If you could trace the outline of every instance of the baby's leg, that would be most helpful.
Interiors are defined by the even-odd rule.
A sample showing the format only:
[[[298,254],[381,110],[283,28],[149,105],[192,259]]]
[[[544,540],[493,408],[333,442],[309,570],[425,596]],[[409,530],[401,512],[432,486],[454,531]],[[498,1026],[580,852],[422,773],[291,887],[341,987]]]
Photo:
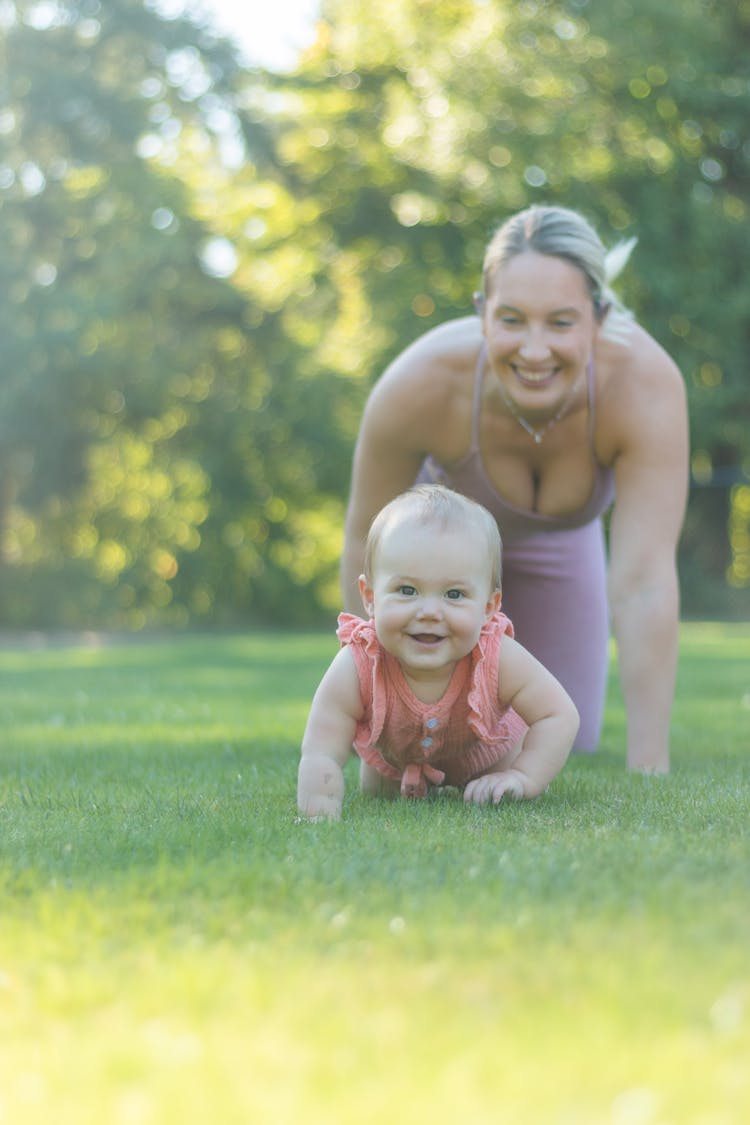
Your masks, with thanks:
[[[392,798],[399,796],[400,792],[400,781],[386,777],[363,760],[360,761],[360,790],[365,795]]]

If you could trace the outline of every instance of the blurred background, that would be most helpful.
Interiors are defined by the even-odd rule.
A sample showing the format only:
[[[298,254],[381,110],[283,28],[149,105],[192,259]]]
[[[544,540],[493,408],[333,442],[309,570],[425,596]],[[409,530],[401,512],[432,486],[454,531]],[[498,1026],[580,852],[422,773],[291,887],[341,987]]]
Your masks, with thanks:
[[[750,600],[750,0],[389,0],[324,0],[288,7],[245,0],[242,39],[226,5],[189,6],[176,0],[0,0],[0,628],[331,626],[338,604],[338,558],[353,443],[367,391],[389,360],[417,335],[445,319],[470,313],[485,242],[507,214],[538,200],[583,210],[608,244],[635,235],[639,243],[619,284],[620,294],[681,367],[689,393],[693,452],[690,504],[680,557],[685,617],[749,617]],[[270,9],[287,19],[283,44],[269,36]]]

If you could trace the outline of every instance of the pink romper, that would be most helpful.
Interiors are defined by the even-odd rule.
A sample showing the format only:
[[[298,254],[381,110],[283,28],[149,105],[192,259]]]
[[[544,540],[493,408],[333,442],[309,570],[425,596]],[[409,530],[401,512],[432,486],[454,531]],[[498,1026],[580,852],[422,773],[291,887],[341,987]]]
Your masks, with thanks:
[[[461,786],[502,760],[528,730],[526,722],[510,708],[503,708],[498,701],[498,670],[501,641],[504,635],[514,636],[510,620],[499,612],[483,627],[474,650],[458,662],[443,696],[436,703],[422,703],[412,692],[396,659],[384,650],[377,637],[374,623],[346,613],[339,615],[337,635],[342,645],[349,646],[357,670],[364,712],[355,732],[354,749],[359,756],[386,777],[401,781],[401,794],[411,797],[426,796],[429,784]]]

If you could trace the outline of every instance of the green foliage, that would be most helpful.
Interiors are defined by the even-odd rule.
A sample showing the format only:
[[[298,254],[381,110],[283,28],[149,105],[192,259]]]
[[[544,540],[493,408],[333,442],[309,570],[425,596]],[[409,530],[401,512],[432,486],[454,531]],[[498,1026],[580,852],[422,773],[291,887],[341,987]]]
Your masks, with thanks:
[[[5,6],[3,115],[6,143],[0,231],[0,261],[9,298],[0,309],[0,330],[6,343],[0,386],[0,529],[0,619],[11,625],[104,623],[137,628],[150,623],[310,616],[308,585],[331,583],[341,507],[324,498],[340,492],[346,461],[324,385],[304,377],[304,347],[287,342],[278,304],[258,305],[250,286],[229,283],[220,256],[231,230],[215,223],[214,185],[224,172],[218,147],[231,141],[231,131],[216,132],[231,115],[241,72],[230,49],[185,20],[165,21],[132,0],[117,0],[103,7],[73,0],[44,8],[28,2]],[[253,198],[228,209],[240,224],[255,212]],[[304,516],[315,496],[316,519]]]
[[[9,648],[0,649],[0,894],[0,1012],[2,1113],[13,1122],[159,1121],[283,1122],[477,1122],[528,1125],[641,1121],[734,1125],[750,1112],[747,809],[750,787],[746,750],[750,632],[747,626],[685,625],[673,734],[673,774],[665,779],[626,774],[623,759],[624,713],[611,687],[600,754],[573,757],[542,799],[492,808],[467,808],[454,792],[423,803],[368,800],[358,795],[352,760],[344,816],[338,824],[295,824],[294,789],[300,739],[314,686],[336,647],[333,635],[188,636],[166,641]]]
[[[741,611],[750,575],[748,400],[745,393],[750,89],[750,9],[746,3],[688,0],[676,8],[648,0],[525,0],[521,3],[325,0],[317,40],[290,75],[242,69],[229,45],[187,18],[164,18],[141,0],[60,0],[52,6],[17,0],[2,5],[0,105],[0,281],[7,296],[0,309],[3,356],[0,389],[0,619],[10,625],[97,623],[136,628],[153,623],[316,620],[337,605],[336,564],[352,446],[367,389],[389,360],[425,328],[469,311],[486,238],[506,214],[535,200],[552,200],[584,210],[609,242],[636,234],[640,242],[622,284],[623,297],[682,367],[690,396],[696,484],[688,518],[680,563],[689,611]]]

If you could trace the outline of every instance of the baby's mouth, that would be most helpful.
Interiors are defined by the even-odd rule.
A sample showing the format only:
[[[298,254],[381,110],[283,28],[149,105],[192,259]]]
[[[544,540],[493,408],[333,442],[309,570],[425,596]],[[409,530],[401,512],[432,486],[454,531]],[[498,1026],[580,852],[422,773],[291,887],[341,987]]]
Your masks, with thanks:
[[[444,639],[442,635],[438,635],[433,633],[418,633],[414,634],[410,634],[411,638],[420,644],[431,645],[435,645]]]

